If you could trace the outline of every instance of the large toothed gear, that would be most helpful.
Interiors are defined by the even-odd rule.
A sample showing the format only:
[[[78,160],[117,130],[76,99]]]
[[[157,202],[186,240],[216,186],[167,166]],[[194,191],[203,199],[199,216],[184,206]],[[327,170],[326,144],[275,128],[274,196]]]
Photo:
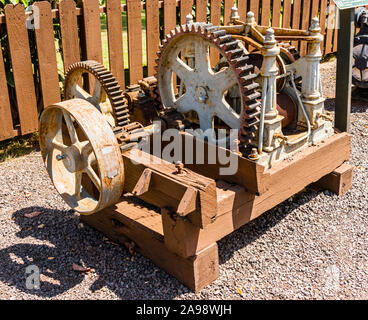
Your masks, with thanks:
[[[260,106],[259,99],[261,95],[256,89],[260,86],[253,80],[257,77],[253,72],[253,66],[247,63],[248,57],[242,48],[239,41],[233,39],[231,35],[227,35],[225,31],[211,25],[200,23],[192,23],[175,28],[164,40],[159,52],[156,66],[158,83],[157,85],[158,97],[165,108],[174,108],[183,113],[191,111],[197,112],[201,130],[214,129],[213,120],[215,116],[221,120],[229,127],[233,129],[239,129],[241,141],[248,142],[252,138],[259,122]],[[222,58],[226,60],[227,65],[217,72],[211,66],[209,60],[209,48],[220,53]],[[238,88],[241,102],[239,111],[232,107],[225,99],[225,94],[236,85]],[[173,85],[173,76],[174,72],[184,84],[183,94],[178,96]],[[183,56],[192,55],[192,67],[183,62]],[[215,141],[217,137],[212,137]]]
[[[118,83],[110,71],[103,66],[102,64],[95,61],[83,61],[72,65],[67,69],[64,85],[64,100],[67,100],[75,98],[86,100],[94,105],[102,114],[111,127],[121,127],[129,124],[129,109],[127,101]],[[94,78],[94,87],[92,92],[88,92],[81,87],[82,79],[84,75],[88,75]]]

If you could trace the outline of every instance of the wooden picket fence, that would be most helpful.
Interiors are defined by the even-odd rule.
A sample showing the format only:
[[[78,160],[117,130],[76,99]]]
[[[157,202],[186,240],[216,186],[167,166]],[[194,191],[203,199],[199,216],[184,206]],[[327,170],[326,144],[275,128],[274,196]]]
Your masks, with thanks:
[[[125,4],[121,4],[121,0],[106,0],[106,6],[100,8],[98,0],[84,0],[81,7],[76,7],[74,0],[60,0],[58,8],[52,9],[50,3],[46,1],[36,2],[34,6],[38,8],[40,15],[40,28],[31,31],[26,28],[26,21],[29,15],[21,5],[8,5],[5,9],[5,15],[0,15],[0,25],[6,25],[8,46],[11,58],[11,70],[5,70],[2,50],[0,50],[0,141],[37,131],[39,113],[43,107],[58,102],[61,98],[57,60],[57,53],[54,36],[53,23],[60,23],[62,54],[64,71],[73,63],[84,59],[102,61],[102,49],[100,15],[106,13],[109,62],[109,66],[123,89],[126,85],[135,83],[146,75],[153,75],[157,50],[160,42],[160,36],[168,33],[180,23],[184,23],[187,14],[192,13],[197,21],[209,21],[215,25],[226,24],[229,20],[231,10],[235,0],[167,0],[163,1],[153,0],[127,0]],[[326,14],[328,6],[332,0],[236,0],[240,16],[243,21],[248,11],[258,12],[258,22],[265,25],[308,29],[312,17],[319,16],[322,28],[325,34],[323,49],[324,55],[337,50],[337,32],[332,28],[327,28],[328,14]],[[143,52],[141,21],[143,12],[146,18],[146,45],[147,67],[145,70],[142,62]],[[11,105],[9,95],[10,90],[7,85],[6,72],[11,72],[14,81],[16,106]],[[127,13],[127,28],[128,48],[124,47],[122,36],[122,11]],[[124,50],[128,50],[129,69],[128,73],[129,77],[125,77],[124,64]],[[31,64],[31,52],[36,52],[38,59],[38,70]],[[35,83],[42,89],[41,99],[37,99]],[[29,38],[33,34],[35,41],[35,48],[29,48]],[[306,49],[304,43],[300,48],[302,54]],[[160,11],[164,18],[160,21]]]

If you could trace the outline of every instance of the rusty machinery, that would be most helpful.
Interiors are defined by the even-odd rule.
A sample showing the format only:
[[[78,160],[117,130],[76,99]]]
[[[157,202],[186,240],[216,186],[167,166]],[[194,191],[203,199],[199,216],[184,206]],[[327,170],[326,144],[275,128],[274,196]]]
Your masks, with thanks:
[[[124,190],[124,183],[130,179],[130,172],[124,169],[122,154],[137,145],[137,141],[151,135],[157,130],[152,120],[159,119],[164,128],[193,129],[197,139],[204,139],[213,145],[222,143],[229,148],[229,135],[219,139],[217,128],[238,129],[237,146],[236,152],[241,156],[257,163],[268,169],[299,151],[326,139],[334,133],[331,116],[325,112],[319,68],[321,56],[320,45],[323,39],[317,18],[313,18],[310,30],[299,30],[265,27],[256,24],[252,11],[248,13],[245,22],[239,20],[237,9],[233,7],[229,26],[219,26],[196,22],[188,15],[186,24],[176,28],[164,39],[158,55],[156,76],[144,79],[137,85],[130,86],[124,93],[111,73],[102,65],[93,61],[80,62],[70,67],[65,79],[64,101],[45,109],[40,120],[40,141],[42,155],[48,172],[58,192],[71,207],[82,214],[90,214],[118,202]],[[289,41],[307,41],[307,55],[300,57],[294,48],[289,45]],[[94,80],[94,88],[88,92],[81,85],[86,74]]]

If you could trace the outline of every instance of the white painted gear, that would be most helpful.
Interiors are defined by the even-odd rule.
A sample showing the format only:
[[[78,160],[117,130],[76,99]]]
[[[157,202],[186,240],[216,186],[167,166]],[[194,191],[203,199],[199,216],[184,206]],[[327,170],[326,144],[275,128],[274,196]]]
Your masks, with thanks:
[[[229,128],[244,131],[254,129],[250,127],[258,123],[259,105],[256,100],[260,94],[254,90],[259,86],[252,81],[255,77],[250,71],[254,68],[246,63],[247,58],[239,45],[239,41],[231,39],[224,30],[220,30],[216,27],[196,23],[182,26],[173,30],[166,38],[159,54],[157,72],[159,97],[165,109],[171,107],[182,113],[193,111],[197,113],[202,134],[194,133],[201,138],[207,137],[210,142],[217,143],[223,142],[216,138],[214,127],[214,117],[220,118]],[[228,65],[217,72],[211,68],[209,55],[210,48],[217,51],[228,61]],[[238,86],[242,100],[239,110],[235,110],[225,99],[227,91]],[[174,72],[184,84],[185,90],[181,97],[175,94],[173,79]],[[181,56],[189,47],[194,54],[194,64],[192,68],[182,60]],[[250,119],[249,125],[244,129],[244,118]]]

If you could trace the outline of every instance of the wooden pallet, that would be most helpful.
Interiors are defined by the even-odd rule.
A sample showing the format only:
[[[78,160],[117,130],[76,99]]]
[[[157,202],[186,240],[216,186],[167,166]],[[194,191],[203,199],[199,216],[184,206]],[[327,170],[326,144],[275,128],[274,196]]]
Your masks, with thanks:
[[[125,190],[135,195],[127,195],[115,206],[89,216],[81,217],[84,222],[103,233],[112,240],[121,243],[134,243],[136,250],[150,259],[168,273],[196,292],[217,279],[219,275],[219,265],[217,241],[312,184],[316,187],[329,189],[341,195],[352,187],[352,167],[346,163],[350,157],[350,135],[346,133],[338,133],[321,143],[308,148],[296,154],[291,158],[266,171],[244,158],[239,159],[239,169],[237,174],[227,179],[214,175],[214,167],[190,165],[185,176],[178,175],[174,165],[167,163],[156,165],[144,161],[133,165],[132,156],[129,152],[123,154],[127,174]]]

